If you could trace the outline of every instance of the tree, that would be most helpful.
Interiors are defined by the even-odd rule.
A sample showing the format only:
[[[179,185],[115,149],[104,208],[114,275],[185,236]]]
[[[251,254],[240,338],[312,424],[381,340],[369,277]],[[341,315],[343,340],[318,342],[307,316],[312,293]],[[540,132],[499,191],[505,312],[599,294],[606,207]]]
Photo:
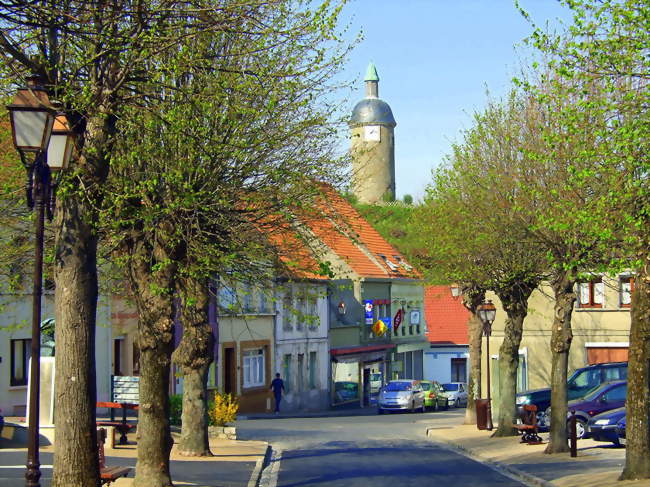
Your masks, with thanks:
[[[630,249],[624,258],[614,254],[607,265],[613,272],[626,264],[636,268],[638,285],[633,296],[629,354],[628,397],[628,421],[635,425],[626,450],[626,463],[621,479],[650,478],[650,385],[650,301],[648,274],[650,222],[648,176],[648,133],[647,114],[650,72],[646,47],[650,41],[648,18],[648,2],[604,0],[597,2],[581,0],[563,0],[573,12],[573,23],[560,35],[549,35],[537,27],[530,40],[546,57],[547,64],[557,77],[568,80],[590,94],[585,100],[593,112],[599,112],[607,122],[590,128],[597,142],[591,169],[573,172],[576,185],[588,185],[604,179],[610,190],[600,195],[599,204],[593,206],[589,221],[600,227],[600,238],[606,247]],[[574,110],[563,110],[556,113],[566,129],[573,131],[581,119],[576,119]],[[600,83],[599,91],[588,90],[595,80]]]
[[[163,59],[183,60],[181,52],[191,53],[197,36],[219,35],[235,39],[246,25],[248,38],[253,40],[248,56],[274,48],[259,40],[268,27],[256,22],[260,16],[276,9],[278,17],[287,11],[287,3],[279,0],[244,2],[175,1],[151,2],[100,2],[76,1],[34,5],[30,2],[17,0],[3,3],[0,9],[0,40],[3,78],[19,80],[29,71],[39,74],[52,97],[61,101],[77,135],[76,148],[70,172],[60,186],[57,203],[55,267],[56,301],[56,343],[66,353],[57,355],[55,386],[58,406],[55,415],[57,427],[53,480],[53,486],[84,486],[98,484],[95,420],[95,379],[94,344],[97,291],[97,209],[102,205],[103,189],[115,145],[122,135],[118,122],[128,120],[127,116],[157,100],[163,103],[165,95],[174,89],[162,75],[166,68]],[[126,236],[130,246],[128,257],[137,261],[133,270],[145,272],[148,258],[155,254],[157,276],[131,289],[140,301],[139,309],[150,309],[150,314],[140,315],[144,322],[170,324],[172,313],[168,301],[161,302],[159,289],[173,290],[174,267],[160,242],[145,243]],[[273,25],[279,33],[291,38],[289,22],[301,15],[303,24],[313,22],[314,29],[324,32],[331,28],[327,4],[311,16],[298,10],[286,23]],[[162,381],[151,389],[145,384],[141,393],[164,414],[166,398],[155,396],[163,385]],[[220,53],[216,50],[210,60],[190,56],[185,60],[188,73],[194,72]],[[163,452],[170,446],[166,436],[151,437],[154,449]],[[140,339],[155,348],[156,336],[143,333]],[[145,357],[142,367],[159,367],[154,357]],[[318,64],[325,52],[314,48],[312,60]],[[284,79],[288,81],[303,73],[286,71]],[[161,343],[164,358],[169,356],[167,344]],[[160,334],[168,340],[170,331],[163,329]],[[139,412],[145,419],[149,413],[145,408]],[[270,106],[279,100],[272,97],[267,100]],[[309,79],[315,86],[319,80],[314,77]],[[309,94],[301,92],[303,103]],[[152,484],[161,478],[156,472]]]
[[[113,153],[101,223],[118,264],[125,270],[139,313],[139,338],[141,362],[141,398],[136,485],[169,485],[169,437],[167,386],[172,348],[176,290],[182,300],[183,339],[175,357],[184,371],[184,416],[181,451],[193,455],[209,454],[205,434],[205,374],[213,353],[206,318],[207,290],[203,289],[211,276],[229,274],[234,281],[258,281],[272,277],[275,252],[273,237],[282,233],[298,209],[306,212],[320,191],[320,181],[337,176],[340,161],[332,155],[332,105],[324,104],[324,96],[331,90],[330,77],[338,67],[347,48],[337,49],[338,41],[331,42],[339,9],[326,5],[311,11],[287,1],[261,7],[255,17],[243,18],[236,30],[250,34],[195,36],[192,50],[169,54],[155,83],[170,87],[161,97],[146,100],[142,108],[126,112],[117,125],[121,135]]]
[[[516,413],[515,400],[519,345],[521,341],[528,298],[546,273],[546,259],[538,245],[529,238],[526,222],[517,208],[521,203],[517,187],[526,172],[529,162],[521,149],[527,137],[527,110],[524,102],[514,93],[507,101],[491,102],[483,112],[474,114],[474,127],[464,132],[462,142],[454,144],[448,167],[438,171],[433,183],[429,186],[423,207],[418,216],[422,226],[426,229],[427,251],[432,261],[430,267],[454,281],[473,283],[480,288],[493,290],[498,296],[507,315],[499,363],[500,384],[499,425],[495,435],[504,436],[517,434],[512,427]],[[477,319],[473,330],[480,344],[481,321]]]

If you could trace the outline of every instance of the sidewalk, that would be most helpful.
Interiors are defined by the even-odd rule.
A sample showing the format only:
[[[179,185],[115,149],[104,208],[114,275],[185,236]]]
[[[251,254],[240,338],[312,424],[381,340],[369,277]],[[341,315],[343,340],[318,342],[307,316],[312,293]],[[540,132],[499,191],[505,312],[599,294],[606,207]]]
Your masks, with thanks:
[[[270,449],[268,443],[263,441],[251,441],[210,438],[210,446],[214,457],[182,457],[177,453],[178,433],[172,432],[175,443],[170,456],[171,462],[170,468],[174,485],[179,486],[206,487],[253,487],[257,485],[267,453]],[[5,438],[0,449],[0,483],[3,487],[24,486],[24,465],[26,461],[26,448]],[[128,435],[128,445],[118,445],[114,448],[105,447],[106,466],[128,466],[133,468],[127,478],[121,478],[111,484],[111,487],[129,487],[133,485],[137,455],[137,446],[135,442],[135,432]],[[52,456],[54,449],[53,444],[39,448],[42,474],[41,487],[49,487],[52,473]]]
[[[492,438],[491,432],[478,430],[476,425],[462,425],[454,427],[446,428],[427,427],[427,436],[432,440],[446,444],[453,448],[461,451],[478,461],[491,464],[496,468],[514,475],[528,485],[564,487],[627,487],[648,486],[648,480],[626,481],[616,480],[623,469],[625,458],[625,449],[613,447],[610,443],[596,442],[588,439],[578,441],[578,456],[572,459],[568,453],[550,455],[543,453],[549,436],[546,432],[541,434],[545,443],[541,445],[531,445],[520,443],[520,437]]]

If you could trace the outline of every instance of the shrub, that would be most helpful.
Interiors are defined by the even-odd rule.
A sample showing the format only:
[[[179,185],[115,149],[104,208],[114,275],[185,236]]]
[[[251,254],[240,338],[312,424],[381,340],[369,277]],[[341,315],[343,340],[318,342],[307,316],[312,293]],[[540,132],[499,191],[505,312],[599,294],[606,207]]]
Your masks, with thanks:
[[[209,414],[209,424],[212,426],[223,426],[236,420],[236,416],[239,406],[238,397],[229,393],[223,394],[215,391],[214,400],[209,403],[208,416]]]
[[[173,425],[181,425],[182,405],[183,399],[181,394],[170,395],[170,423]]]

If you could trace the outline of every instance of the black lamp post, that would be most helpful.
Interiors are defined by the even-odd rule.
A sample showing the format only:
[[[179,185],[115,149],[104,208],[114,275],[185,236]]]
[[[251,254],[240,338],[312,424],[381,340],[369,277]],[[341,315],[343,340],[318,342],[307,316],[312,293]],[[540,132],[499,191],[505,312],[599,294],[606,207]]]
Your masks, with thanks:
[[[486,338],[487,366],[487,418],[486,429],[490,432],[493,428],[492,416],[491,409],[491,389],[490,382],[491,378],[490,371],[490,354],[489,347],[492,324],[496,316],[496,308],[490,299],[478,306],[477,311],[479,317],[483,325],[483,333]]]
[[[40,393],[40,335],[44,226],[45,210],[47,206],[50,219],[53,200],[53,185],[51,179],[51,171],[63,169],[67,164],[71,156],[73,141],[73,134],[68,128],[67,121],[64,115],[57,115],[45,90],[37,84],[37,77],[30,77],[26,88],[19,89],[12,103],[7,106],[10,116],[14,144],[19,153],[23,164],[27,172],[26,193],[28,207],[36,209],[35,228],[35,257],[33,279],[33,300],[31,340],[31,360],[29,390],[28,447],[27,470],[25,475],[27,487],[40,487],[39,435]],[[51,158],[49,166],[47,158]]]

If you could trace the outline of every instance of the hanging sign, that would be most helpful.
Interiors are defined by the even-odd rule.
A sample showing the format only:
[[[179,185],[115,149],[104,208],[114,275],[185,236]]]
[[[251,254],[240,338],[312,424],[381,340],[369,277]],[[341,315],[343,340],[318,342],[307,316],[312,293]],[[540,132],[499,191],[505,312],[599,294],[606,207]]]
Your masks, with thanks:
[[[365,324],[368,325],[372,325],[374,321],[373,310],[373,301],[371,300],[364,300],[365,320]]]

